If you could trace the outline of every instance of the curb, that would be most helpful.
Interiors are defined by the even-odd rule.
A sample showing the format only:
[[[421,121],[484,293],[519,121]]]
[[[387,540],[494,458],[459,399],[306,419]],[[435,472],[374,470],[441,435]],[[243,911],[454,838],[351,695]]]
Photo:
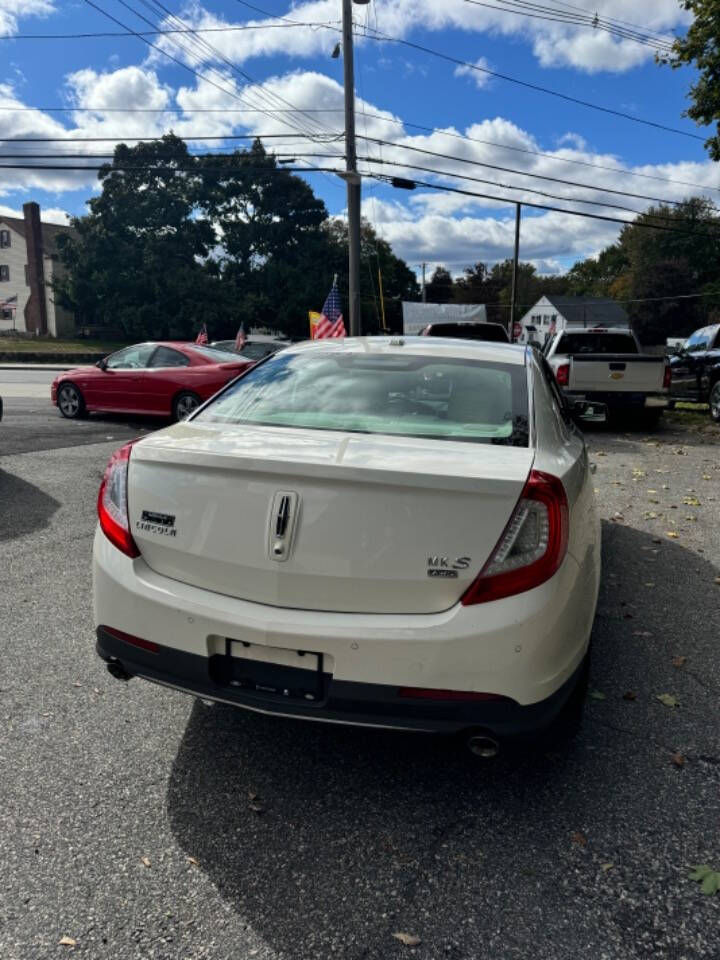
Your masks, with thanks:
[[[38,363],[8,363],[0,362],[0,370],[20,371],[24,370],[33,371],[62,372],[73,368],[74,364],[70,364],[60,365],[56,363],[48,363],[44,364]]]

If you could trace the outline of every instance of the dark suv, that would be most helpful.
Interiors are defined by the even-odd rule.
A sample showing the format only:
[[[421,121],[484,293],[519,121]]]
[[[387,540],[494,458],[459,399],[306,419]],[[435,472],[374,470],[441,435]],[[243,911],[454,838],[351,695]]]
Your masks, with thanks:
[[[509,336],[504,327],[496,323],[479,321],[475,322],[437,322],[428,324],[421,332],[422,336],[444,337],[491,342],[498,342],[509,343]]]
[[[697,329],[670,360],[672,373],[671,400],[709,403],[711,418],[720,423],[720,324]]]

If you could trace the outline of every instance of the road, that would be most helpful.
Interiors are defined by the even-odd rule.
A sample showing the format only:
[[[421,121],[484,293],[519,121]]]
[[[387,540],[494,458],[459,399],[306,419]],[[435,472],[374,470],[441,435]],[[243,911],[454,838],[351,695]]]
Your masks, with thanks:
[[[707,862],[720,870],[720,738],[718,630],[720,619],[720,431],[711,426],[682,428],[679,416],[653,436],[596,431],[589,440],[604,523],[604,577],[593,643],[592,690],[582,731],[569,748],[551,753],[501,754],[494,762],[473,761],[439,739],[273,720],[202,702],[140,681],[113,681],[94,654],[89,566],[98,482],[109,454],[139,427],[113,418],[74,426],[34,399],[9,397],[0,431],[0,621],[2,625],[0,763],[0,952],[4,960],[37,960],[60,956],[178,960],[391,960],[397,958],[472,960],[629,960],[640,957],[690,960],[720,957],[720,896],[706,897],[688,877],[688,865]],[[410,948],[391,936],[398,931],[418,936],[422,943]],[[676,709],[659,702],[662,693],[677,697]],[[63,936],[77,941],[73,949],[57,946]]]

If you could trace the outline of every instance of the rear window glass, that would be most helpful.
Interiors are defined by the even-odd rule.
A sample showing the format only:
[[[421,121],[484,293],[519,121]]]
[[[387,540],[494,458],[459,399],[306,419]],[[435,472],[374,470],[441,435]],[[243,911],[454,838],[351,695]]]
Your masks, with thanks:
[[[192,348],[193,352],[199,355],[208,362],[219,363],[225,363],[232,362],[233,357],[228,355],[228,351],[220,348],[209,347],[204,345],[192,344]]]
[[[635,354],[639,352],[633,336],[625,334],[579,333],[577,334],[564,334],[560,340],[555,353],[565,355],[590,354],[613,354],[622,353]]]
[[[373,356],[323,351],[315,356],[309,351],[298,354],[280,353],[236,381],[193,419],[197,421],[291,427],[523,446],[528,446],[528,410],[526,370],[524,365],[483,362],[456,358],[434,358],[396,355]]]

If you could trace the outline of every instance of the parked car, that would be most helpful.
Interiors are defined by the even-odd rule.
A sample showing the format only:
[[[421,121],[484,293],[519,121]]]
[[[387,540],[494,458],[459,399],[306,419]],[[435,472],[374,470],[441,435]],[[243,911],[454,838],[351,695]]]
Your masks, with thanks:
[[[471,322],[441,322],[431,323],[424,327],[420,335],[437,337],[454,338],[492,342],[508,343],[510,339],[507,330],[501,324],[479,321]]]
[[[677,401],[701,402],[709,404],[711,418],[720,423],[720,324],[700,328],[692,334],[674,357],[670,359],[672,374],[671,399],[673,403]]]
[[[253,335],[247,337],[244,347],[240,351],[236,350],[236,340],[226,340],[216,341],[211,344],[212,347],[237,355],[249,360],[256,361],[288,346],[291,341],[267,335]]]
[[[51,398],[63,416],[71,419],[84,416],[90,412],[106,412],[156,415],[181,420],[241,372],[251,366],[251,362],[203,345],[174,342],[147,342],[127,347],[98,362],[95,366],[80,367],[65,372],[56,377],[51,386]]]
[[[567,328],[556,334],[548,343],[545,354],[560,387],[569,398],[600,402],[607,406],[611,413],[640,415],[648,426],[655,426],[668,404],[671,373],[667,359],[662,356],[643,354],[639,342],[632,332],[622,328],[580,328]]]
[[[94,604],[98,654],[117,678],[137,676],[197,695],[268,714],[376,727],[463,733],[472,752],[492,756],[506,737],[536,737],[541,730],[570,733],[579,721],[585,696],[590,638],[600,578],[600,532],[585,444],[542,356],[526,347],[420,338],[375,338],[318,341],[292,346],[256,366],[184,422],[120,448],[108,464],[98,500],[99,524],[94,543]],[[599,416],[578,402],[576,416]]]

